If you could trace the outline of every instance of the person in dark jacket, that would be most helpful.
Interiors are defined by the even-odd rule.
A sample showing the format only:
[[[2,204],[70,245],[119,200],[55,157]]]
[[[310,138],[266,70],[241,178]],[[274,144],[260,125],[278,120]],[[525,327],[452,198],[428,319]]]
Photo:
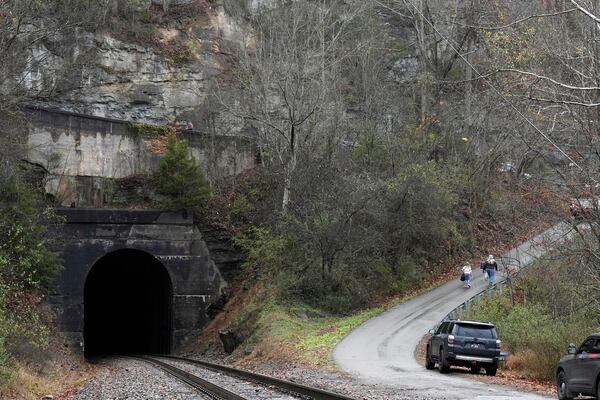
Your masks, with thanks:
[[[489,255],[483,266],[484,274],[488,275],[487,276],[488,282],[490,286],[494,284],[495,275],[498,269],[498,266],[496,260],[495,260],[493,255]]]

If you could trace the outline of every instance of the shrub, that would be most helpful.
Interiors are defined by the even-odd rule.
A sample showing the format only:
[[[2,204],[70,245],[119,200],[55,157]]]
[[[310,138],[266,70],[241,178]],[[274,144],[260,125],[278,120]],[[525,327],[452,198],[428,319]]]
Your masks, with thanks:
[[[115,34],[119,37],[125,40],[132,40],[143,45],[154,44],[157,32],[155,28],[151,14],[143,5],[143,1],[137,0],[125,0],[119,2],[118,11],[117,15],[110,22],[111,34]]]
[[[23,344],[39,349],[47,346],[48,332],[48,325],[38,308],[43,298],[42,294],[61,266],[58,259],[50,249],[50,241],[52,236],[47,234],[47,225],[60,222],[48,205],[43,200],[42,192],[37,190],[36,186],[28,181],[27,174],[22,170],[17,168],[7,174],[0,175],[1,185],[3,189],[0,193],[0,381],[8,379],[11,371],[10,359],[14,348]]]
[[[590,333],[597,330],[598,321],[584,312],[574,315],[567,319],[555,319],[546,305],[533,303],[525,305],[521,304],[512,304],[505,294],[497,297],[482,300],[462,316],[464,318],[490,321],[494,322],[505,349],[509,351],[509,360],[506,366],[531,377],[550,381],[554,379],[554,370],[560,358],[565,354],[568,343],[573,342],[578,344]]]
[[[45,287],[54,277],[60,267],[56,255],[49,250],[46,234],[47,224],[56,220],[52,209],[39,201],[39,196],[30,185],[12,179],[5,186],[0,196],[0,283],[27,289],[37,289]]]
[[[231,204],[231,208],[230,206],[232,216],[239,220],[244,220],[246,216],[252,212],[254,208],[252,204],[246,195],[242,193],[236,196]]]
[[[173,51],[171,56],[173,63],[177,66],[181,66],[196,60],[197,56],[197,51],[198,45],[194,40],[190,39],[185,43]]]
[[[401,175],[382,182],[374,182],[359,176],[348,176],[346,172],[330,165],[314,163],[302,170],[296,190],[299,194],[292,203],[286,216],[278,220],[267,230],[244,240],[244,247],[249,254],[248,262],[267,271],[263,277],[277,287],[280,296],[338,313],[345,313],[365,305],[376,298],[403,291],[419,285],[423,278],[420,266],[426,257],[432,258],[447,255],[446,250],[462,238],[452,218],[452,210],[457,202],[456,196],[448,189],[441,168],[435,163],[410,167]],[[231,211],[237,218],[253,210],[253,204],[248,204],[253,197],[237,194]],[[256,255],[262,253],[265,258],[261,261]]]
[[[174,134],[168,138],[165,156],[160,161],[159,168],[156,174],[157,186],[157,192],[161,197],[160,204],[164,209],[176,211],[190,209],[197,211],[201,209],[209,198],[211,194],[210,186],[205,177],[193,158],[190,153],[189,147],[186,141],[178,139]]]
[[[174,132],[174,128],[165,126],[148,124],[144,123],[136,123],[130,122],[127,127],[129,132],[136,138],[154,138],[159,136],[173,134]]]

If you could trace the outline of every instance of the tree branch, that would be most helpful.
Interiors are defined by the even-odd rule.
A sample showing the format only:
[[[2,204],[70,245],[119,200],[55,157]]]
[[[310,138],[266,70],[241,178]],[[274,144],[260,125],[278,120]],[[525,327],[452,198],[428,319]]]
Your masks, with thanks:
[[[573,105],[591,108],[598,107],[600,107],[600,103],[587,103],[572,101],[557,100],[540,98],[533,97],[529,96],[528,99],[535,101],[541,102],[552,103],[558,104]]]
[[[570,0],[571,3],[578,9],[592,19],[597,23],[600,24],[600,18],[599,18],[583,7],[574,0]]]
[[[559,12],[551,13],[530,15],[501,26],[483,26],[466,24],[458,22],[455,22],[456,25],[475,29],[488,30],[502,30],[521,23],[526,21],[530,19],[556,16],[573,12],[573,11],[577,11],[577,8],[571,8],[573,9],[564,10]]]
[[[600,90],[600,87],[596,86],[584,87],[573,86],[559,82],[553,79],[552,78],[526,71],[515,69],[508,68],[504,69],[498,69],[497,72],[512,72],[530,76],[540,79],[549,81],[564,88],[572,90],[580,90],[584,91],[595,90]]]

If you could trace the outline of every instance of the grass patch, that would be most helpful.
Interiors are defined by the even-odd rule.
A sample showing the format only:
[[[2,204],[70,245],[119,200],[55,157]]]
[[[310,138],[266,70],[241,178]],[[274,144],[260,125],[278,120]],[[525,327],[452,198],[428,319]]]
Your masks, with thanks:
[[[385,311],[385,306],[379,306],[348,317],[299,317],[300,313],[311,312],[300,307],[287,308],[281,307],[266,314],[264,320],[270,321],[270,329],[269,336],[284,347],[292,350],[300,361],[312,365],[327,367],[333,367],[331,353],[335,346],[351,331],[367,320]]]
[[[136,138],[156,138],[161,136],[165,136],[172,132],[173,128],[168,126],[164,126],[148,124],[144,123],[136,123],[130,122],[127,127],[129,132]]]
[[[261,308],[257,322],[258,328],[254,337],[250,338],[250,342],[255,341],[260,338],[258,357],[273,358],[283,357],[307,365],[330,369],[335,369],[331,354],[336,345],[353,330],[368,320],[392,308],[397,305],[437,286],[437,282],[408,293],[391,299],[386,302],[347,316],[336,316],[328,315],[318,309],[302,304],[295,304],[283,305],[271,300]]]
[[[0,399],[38,400],[45,395],[52,395],[56,398],[68,398],[82,387],[91,375],[91,371],[86,367],[82,367],[72,371],[65,365],[60,363],[50,363],[44,367],[43,372],[38,366],[21,363],[15,364],[10,378],[0,385]]]

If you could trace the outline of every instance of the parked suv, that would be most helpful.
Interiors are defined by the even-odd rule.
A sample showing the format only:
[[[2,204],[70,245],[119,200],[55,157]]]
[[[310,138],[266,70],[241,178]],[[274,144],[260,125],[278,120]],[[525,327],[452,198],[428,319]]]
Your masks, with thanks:
[[[556,370],[556,382],[558,398],[562,400],[571,399],[578,396],[578,394],[594,396],[600,400],[600,333],[597,333],[587,338],[578,349],[573,343],[568,346],[568,354],[560,360]]]
[[[500,348],[501,341],[497,339],[497,334],[494,326],[491,322],[449,320],[441,323],[435,331],[429,331],[432,335],[428,342],[426,352],[426,369],[433,369],[437,362],[439,371],[443,373],[448,372],[451,365],[470,367],[473,372],[479,372],[483,366],[487,375],[496,375],[499,362],[505,359],[505,354],[501,353]]]

